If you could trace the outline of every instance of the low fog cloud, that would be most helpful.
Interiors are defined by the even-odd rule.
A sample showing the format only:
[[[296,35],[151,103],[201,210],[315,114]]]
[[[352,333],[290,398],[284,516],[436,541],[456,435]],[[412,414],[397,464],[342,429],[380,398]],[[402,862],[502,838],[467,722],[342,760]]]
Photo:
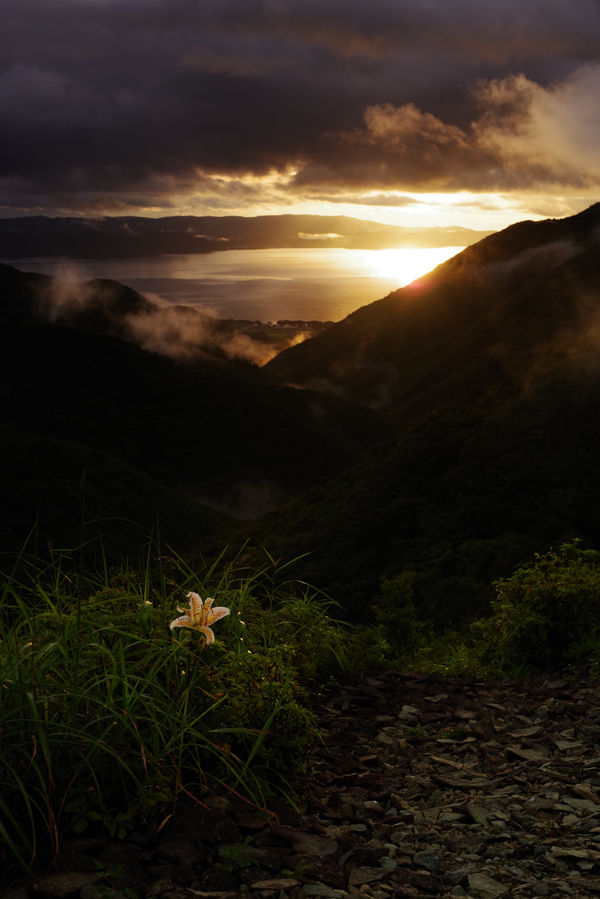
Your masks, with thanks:
[[[276,345],[253,338],[239,326],[214,319],[191,306],[175,305],[155,295],[141,295],[115,282],[83,280],[81,270],[76,266],[66,264],[40,288],[37,299],[38,314],[49,322],[67,324],[126,340],[145,350],[188,362],[211,358],[236,359],[262,366],[283,349],[303,341],[309,334],[295,331],[288,339],[279,339]]]
[[[219,332],[217,321],[213,325],[207,317],[200,316],[192,307],[160,305],[155,306],[139,314],[129,314],[124,322],[129,338],[146,350],[177,359],[191,360],[206,355],[222,354],[224,357],[244,359],[257,364],[263,364],[275,354],[272,348],[242,333]]]
[[[265,479],[260,479],[256,481],[242,481],[232,486],[226,494],[221,494],[217,497],[204,493],[198,494],[197,499],[205,505],[241,520],[254,520],[281,506],[289,497],[281,487]]]
[[[536,347],[536,352],[530,356],[520,375],[520,389],[524,397],[533,395],[551,379],[557,375],[575,380],[584,391],[589,378],[596,380],[600,371],[600,315],[597,292],[581,288],[569,298],[570,320]],[[505,357],[504,361],[507,367],[511,361]]]

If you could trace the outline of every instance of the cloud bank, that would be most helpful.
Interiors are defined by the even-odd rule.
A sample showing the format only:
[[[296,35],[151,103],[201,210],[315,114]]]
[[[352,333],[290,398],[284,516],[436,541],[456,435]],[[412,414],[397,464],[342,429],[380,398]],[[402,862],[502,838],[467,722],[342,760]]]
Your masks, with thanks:
[[[409,0],[400,4],[348,0],[182,0],[5,0],[0,38],[0,115],[4,134],[0,146],[0,206],[6,215],[30,212],[165,212],[223,213],[234,210],[326,198],[330,202],[371,192],[383,206],[388,191],[593,191],[599,184],[597,95],[600,78],[600,5],[597,0],[529,0],[493,0],[485,5],[473,0]],[[402,206],[397,193],[389,205]]]

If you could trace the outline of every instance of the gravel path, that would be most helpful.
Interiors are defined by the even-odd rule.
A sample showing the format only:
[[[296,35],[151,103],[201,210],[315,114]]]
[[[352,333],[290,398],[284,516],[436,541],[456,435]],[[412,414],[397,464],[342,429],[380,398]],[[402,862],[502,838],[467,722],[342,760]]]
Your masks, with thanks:
[[[600,897],[600,696],[597,682],[576,673],[571,680],[550,678],[497,685],[459,678],[390,673],[355,680],[318,697],[317,712],[323,740],[313,748],[302,815],[274,803],[270,818],[245,804],[216,799],[205,808],[186,802],[157,832],[140,834],[122,843],[83,839],[66,847],[58,861],[59,870],[0,891],[0,899],[173,899],[255,897],[342,897],[356,895],[374,899],[394,897]]]

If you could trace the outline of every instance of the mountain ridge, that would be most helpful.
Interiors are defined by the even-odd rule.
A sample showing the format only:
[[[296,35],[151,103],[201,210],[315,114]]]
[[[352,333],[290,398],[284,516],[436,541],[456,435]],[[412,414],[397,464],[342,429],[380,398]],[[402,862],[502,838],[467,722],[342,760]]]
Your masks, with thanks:
[[[279,214],[252,217],[236,216],[173,216],[154,219],[140,216],[90,218],[78,217],[51,218],[42,216],[0,219],[0,258],[13,259],[41,256],[64,256],[68,258],[93,258],[217,252],[230,249],[301,248],[324,248],[377,249],[401,246],[424,247],[462,246],[474,242],[490,232],[459,228],[407,228],[344,216]]]

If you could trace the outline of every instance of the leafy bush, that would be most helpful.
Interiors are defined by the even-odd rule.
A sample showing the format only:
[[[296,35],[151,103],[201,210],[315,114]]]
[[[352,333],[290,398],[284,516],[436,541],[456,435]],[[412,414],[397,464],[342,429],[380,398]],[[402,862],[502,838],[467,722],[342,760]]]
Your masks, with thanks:
[[[284,780],[303,771],[307,749],[317,733],[314,718],[308,707],[308,695],[293,678],[287,658],[289,647],[282,645],[234,659],[228,658],[228,664],[220,666],[214,681],[228,694],[228,702],[213,715],[215,732],[224,734],[230,741],[227,745],[256,770],[259,768],[268,772],[267,778],[272,782],[278,778]]]
[[[488,621],[479,623],[480,630],[488,645],[486,656],[488,664],[495,664],[502,668],[521,667],[536,669],[559,667],[581,658],[597,647],[600,624],[600,552],[584,549],[576,542],[563,544],[559,550],[536,556],[530,565],[517,569],[512,576],[495,582],[496,596],[492,603],[492,616]]]

